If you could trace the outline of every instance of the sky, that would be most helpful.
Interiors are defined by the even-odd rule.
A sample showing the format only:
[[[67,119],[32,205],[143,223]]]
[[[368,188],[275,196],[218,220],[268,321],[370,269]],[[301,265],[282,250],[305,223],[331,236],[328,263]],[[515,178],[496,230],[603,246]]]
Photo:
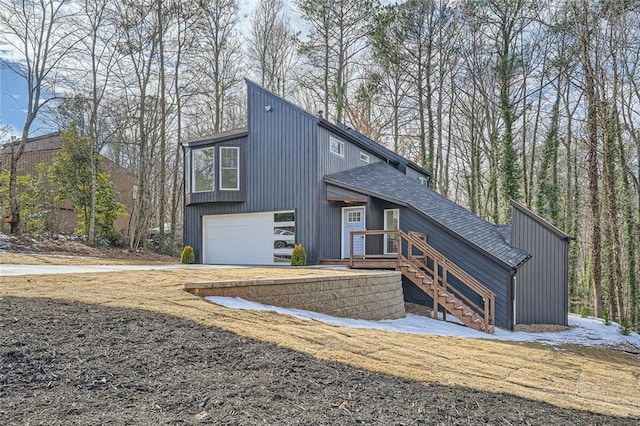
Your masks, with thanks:
[[[640,335],[632,332],[627,337],[619,333],[619,326],[613,322],[608,326],[604,324],[603,320],[591,317],[583,318],[577,315],[569,314],[569,320],[570,330],[561,332],[532,333],[524,332],[512,332],[497,328],[494,335],[483,333],[461,325],[407,313],[406,317],[394,320],[370,321],[335,317],[310,311],[284,308],[257,303],[239,298],[211,296],[204,298],[212,303],[234,309],[257,310],[271,311],[286,315],[290,315],[305,320],[315,320],[334,325],[353,328],[376,329],[391,332],[432,335],[520,342],[537,342],[550,345],[571,344],[590,346],[632,345],[640,349]]]
[[[14,136],[20,136],[24,125],[27,95],[25,82],[11,71],[0,67],[0,125],[9,125],[12,129]],[[239,20],[239,30],[244,36],[248,36],[250,31],[250,17],[254,10],[259,0],[238,0],[239,10],[238,16]],[[31,126],[30,136],[37,136],[58,130],[46,124],[41,120],[36,119],[36,122]],[[291,9],[292,0],[284,0],[286,13],[291,13]],[[292,21],[292,25],[296,26],[300,20],[293,14],[291,14]]]
[[[0,68],[0,124],[10,125],[13,130],[13,134],[18,135],[24,123],[25,115],[25,105],[22,105],[26,99],[26,90],[24,81],[9,70],[4,68]]]

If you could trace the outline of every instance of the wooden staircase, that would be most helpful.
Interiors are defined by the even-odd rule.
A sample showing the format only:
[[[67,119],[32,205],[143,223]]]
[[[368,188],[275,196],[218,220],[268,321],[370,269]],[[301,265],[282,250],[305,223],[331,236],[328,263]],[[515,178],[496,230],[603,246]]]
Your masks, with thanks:
[[[434,300],[434,318],[437,318],[437,306],[441,306],[465,325],[476,330],[493,334],[495,329],[493,325],[488,325],[484,318],[477,313],[453,294],[446,291],[439,285],[434,285],[434,280],[430,277],[417,265],[407,259],[399,261],[397,269],[417,286]]]
[[[495,295],[454,263],[432,247],[426,243],[426,235],[412,232],[406,233],[399,231],[361,231],[352,233],[352,240],[355,235],[395,235],[397,239],[397,253],[381,255],[373,255],[364,253],[360,255],[350,255],[350,267],[365,267],[369,261],[372,267],[379,267],[385,264],[389,265],[391,258],[396,269],[433,299],[433,315],[437,320],[440,305],[443,309],[443,320],[448,312],[468,327],[491,334],[495,332]],[[474,294],[475,301],[482,300],[479,304],[463,293]],[[454,276],[456,285],[449,278]]]

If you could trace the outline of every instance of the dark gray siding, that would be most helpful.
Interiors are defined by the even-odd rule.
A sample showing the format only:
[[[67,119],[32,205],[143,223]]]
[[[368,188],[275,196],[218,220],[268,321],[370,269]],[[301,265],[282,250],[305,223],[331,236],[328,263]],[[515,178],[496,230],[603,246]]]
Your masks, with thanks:
[[[326,127],[318,127],[317,159],[318,157],[316,179],[314,184],[317,189],[317,208],[319,220],[317,224],[317,237],[318,249],[321,259],[338,259],[341,255],[341,207],[354,206],[359,204],[347,204],[327,201],[324,177],[326,175],[382,161],[380,157],[354,144],[339,136],[333,134]],[[329,140],[332,135],[345,144],[344,157],[340,157],[330,152]],[[370,224],[370,209],[367,209],[365,214],[366,228],[373,229]],[[360,151],[369,155],[369,164],[360,160]]]
[[[496,326],[511,329],[512,325],[511,298],[510,282],[511,278],[511,271],[483,254],[460,239],[447,232],[439,226],[412,210],[404,207],[400,209],[400,227],[404,232],[413,231],[426,233],[429,244],[476,279],[495,294],[496,302]]]
[[[511,243],[515,246],[527,251],[532,254],[532,258],[519,268],[516,278],[515,291],[516,302],[515,304],[516,324],[552,324],[567,325],[568,319],[568,293],[567,274],[568,238],[549,228],[547,224],[531,215],[532,213],[515,207],[512,211]]]
[[[299,109],[251,83],[248,83],[248,125],[249,133],[245,148],[246,202],[223,202],[192,204],[185,207],[185,243],[194,247],[198,263],[202,261],[202,215],[225,214],[291,210],[296,211],[296,242],[304,245],[309,263],[315,263],[318,259],[315,230],[317,210],[315,206],[320,190],[317,180],[316,160],[317,118]],[[271,106],[271,111],[266,111],[265,106]]]
[[[431,178],[426,174],[418,171],[410,167],[407,167],[405,172],[407,176],[417,181],[419,180],[419,177],[423,177],[428,180],[427,181]]]

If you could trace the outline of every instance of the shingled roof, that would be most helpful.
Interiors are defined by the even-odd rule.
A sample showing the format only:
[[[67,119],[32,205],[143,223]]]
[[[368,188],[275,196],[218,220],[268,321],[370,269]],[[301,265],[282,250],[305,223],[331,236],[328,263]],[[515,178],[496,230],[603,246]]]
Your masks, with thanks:
[[[325,181],[331,184],[360,192],[399,204],[411,207],[421,214],[440,224],[454,234],[472,244],[507,266],[516,269],[530,257],[529,253],[509,245],[497,227],[450,200],[440,195],[392,167],[382,162],[372,164],[325,176]]]

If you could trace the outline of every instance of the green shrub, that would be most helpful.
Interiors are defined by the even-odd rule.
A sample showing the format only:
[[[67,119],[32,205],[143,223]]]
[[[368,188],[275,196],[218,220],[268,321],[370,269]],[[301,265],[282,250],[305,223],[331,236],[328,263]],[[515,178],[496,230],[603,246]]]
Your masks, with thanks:
[[[195,254],[193,248],[188,245],[183,248],[180,258],[181,263],[186,264],[194,264],[195,262]]]
[[[589,315],[590,317],[590,311],[588,306],[584,305],[583,305],[580,310],[580,316],[583,318],[587,318]]]
[[[122,233],[117,230],[110,225],[105,224],[97,221],[95,234],[96,236],[96,244],[101,245],[115,247],[122,247],[123,243],[123,237]]]
[[[306,264],[306,253],[303,246],[300,244],[296,244],[292,252],[291,259],[291,265],[294,266],[305,266]]]
[[[631,322],[629,317],[623,317],[621,318],[620,319],[620,327],[619,332],[623,335],[629,335],[631,331]]]
[[[605,306],[603,308],[603,317],[605,325],[611,325],[611,319],[609,307]]]

